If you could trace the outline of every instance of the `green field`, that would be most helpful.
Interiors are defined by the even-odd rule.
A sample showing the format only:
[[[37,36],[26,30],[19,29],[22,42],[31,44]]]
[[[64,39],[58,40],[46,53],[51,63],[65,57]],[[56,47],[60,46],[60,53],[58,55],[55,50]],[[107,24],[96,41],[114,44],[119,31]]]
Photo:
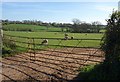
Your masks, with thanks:
[[[42,38],[59,38],[64,39],[64,34],[66,33],[60,32],[24,32],[10,31],[4,31],[4,34],[15,36],[29,37],[34,38],[40,38],[38,39],[34,39],[36,44],[41,44],[41,43],[43,39],[39,39]],[[100,40],[62,40],[62,42],[61,40],[53,39],[48,39],[49,41],[49,45],[56,45],[71,46],[86,47],[99,47],[100,45]],[[74,38],[75,39],[101,39],[103,35],[104,34],[90,33],[92,34],[80,33],[68,33],[69,37],[73,36]],[[32,39],[27,40],[29,39],[26,38],[13,37],[11,38],[17,41],[25,42],[29,42],[30,41],[32,44]],[[26,46],[24,45],[28,46],[26,44],[20,43],[17,45]],[[60,45],[59,43],[61,41]]]
[[[20,31],[22,32],[16,31],[4,31],[4,35],[5,34],[16,36],[21,36],[25,37],[23,36],[29,37],[33,37],[46,38],[64,38],[64,34],[66,33],[63,32],[24,32]],[[69,37],[74,36],[72,37],[77,38],[82,39],[80,38],[85,39],[101,39],[103,35],[101,32],[101,34],[99,33],[67,33],[69,36]]]
[[[103,33],[67,33],[69,37],[70,39],[70,37],[74,37],[74,39],[72,40],[68,40],[48,39],[48,41],[49,41],[47,46],[41,45],[41,43],[43,40],[43,38],[59,38],[64,39],[65,32],[61,32],[61,28],[55,27],[50,27],[48,28],[45,26],[30,25],[24,24],[7,24],[9,25],[5,25],[3,26],[4,30],[4,35],[5,34],[9,35],[14,36],[16,36],[16,37],[11,37],[11,38],[7,36],[7,38],[5,35],[3,36],[7,39],[13,40],[17,41],[14,43],[16,44],[23,47],[27,47],[29,45],[25,43],[29,43],[30,42],[31,44],[35,43],[35,47],[38,48],[42,48],[47,47],[52,48],[60,46],[64,46],[77,47],[100,47],[100,45],[101,41],[99,40],[80,40],[83,39],[101,39],[103,37]],[[15,30],[19,30],[17,29],[30,29],[33,31],[16,31]],[[27,37],[36,38],[40,38],[38,39],[34,39],[34,41],[33,43],[33,39],[23,38],[22,37]],[[6,30],[14,30],[15,31],[9,31],[5,31]],[[75,39],[81,39],[79,40],[73,40]],[[21,38],[19,37],[17,37],[17,36],[21,36]]]
[[[22,24],[9,24],[7,25],[3,25],[3,29],[8,31],[12,30],[10,31],[43,31],[56,32],[60,32],[61,30],[61,28],[54,27],[50,26],[49,27],[43,26],[34,25]]]
[[[101,40],[99,40],[103,37],[103,33],[68,33],[67,31],[68,37],[69,35],[69,39],[70,39],[70,37],[74,37],[74,39],[73,40],[65,40],[64,39],[65,32],[61,32],[61,28],[52,27],[48,28],[44,26],[31,25],[19,24],[11,24],[9,25],[3,25],[4,29],[10,30],[15,30],[13,31],[6,31],[4,30],[4,35],[3,44],[11,45],[9,46],[12,48],[6,47],[5,48],[5,54],[7,51],[7,54],[12,53],[12,54],[17,52],[26,51],[26,49],[29,50],[26,48],[39,49],[37,50],[43,49],[41,50],[46,49],[50,49],[50,48],[54,49],[58,48],[57,49],[68,47],[66,48],[71,47],[69,48],[78,47],[90,47],[99,48],[101,43]],[[41,42],[42,42],[44,38],[48,38],[48,45],[42,45]],[[32,31],[15,31],[16,28],[17,29],[27,29],[25,28],[30,29],[32,29]],[[85,39],[99,39],[97,40],[83,40]],[[14,47],[13,43],[14,44],[18,46],[14,48],[13,45]],[[10,35],[10,36],[6,36],[6,35]],[[13,37],[10,37],[11,35]],[[50,38],[55,38],[53,39]],[[28,38],[29,36],[29,40]],[[34,41],[33,39],[34,37]],[[78,39],[80,40],[77,40]],[[5,43],[6,42],[8,43]]]

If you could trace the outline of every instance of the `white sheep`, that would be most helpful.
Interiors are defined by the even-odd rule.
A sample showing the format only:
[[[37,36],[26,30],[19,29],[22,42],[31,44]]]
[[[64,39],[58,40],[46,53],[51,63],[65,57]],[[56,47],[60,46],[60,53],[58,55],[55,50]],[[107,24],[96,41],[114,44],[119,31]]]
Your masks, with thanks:
[[[64,39],[66,40],[70,37],[67,36],[69,35],[65,33],[65,35]]]
[[[65,40],[69,40],[67,39],[70,37],[66,36],[64,38]]]

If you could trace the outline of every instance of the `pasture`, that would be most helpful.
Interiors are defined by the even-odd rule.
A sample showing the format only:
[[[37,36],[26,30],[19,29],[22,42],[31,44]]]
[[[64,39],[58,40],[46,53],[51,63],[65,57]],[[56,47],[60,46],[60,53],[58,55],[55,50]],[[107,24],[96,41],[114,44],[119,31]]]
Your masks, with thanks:
[[[103,33],[75,33],[65,32],[61,32],[61,28],[53,27],[49,27],[47,30],[47,27],[43,26],[32,25],[22,24],[7,24],[9,25],[4,25],[3,28],[6,29],[11,30],[15,30],[13,31],[5,31],[4,29],[4,39],[8,40],[8,42],[12,42],[11,41],[17,46],[16,49],[16,50],[21,52],[21,50],[24,51],[28,50],[28,48],[35,49],[35,50],[46,49],[57,48],[58,49],[66,47],[73,48],[99,48],[101,43],[101,38],[103,37]],[[48,40],[48,45],[43,45],[41,44],[42,42],[46,37]],[[14,31],[17,29],[27,29],[25,28],[30,29],[34,31]],[[64,40],[65,34],[66,33],[68,34],[69,40]],[[3,41],[4,44],[5,43],[7,41]],[[69,38],[73,37],[73,39],[71,39]]]
[[[17,41],[26,42],[26,43],[31,42],[32,44],[32,39],[33,37],[34,39],[35,44],[41,44],[41,43],[45,37],[46,38],[49,40],[48,45],[50,47],[49,45],[54,45],[52,46],[56,45],[69,46],[75,47],[73,46],[84,47],[100,47],[101,40],[100,40],[103,36],[103,34],[91,33],[92,34],[82,33],[67,33],[69,35],[69,39],[70,37],[74,37],[74,39],[72,40],[64,40],[64,34],[66,33],[61,32],[26,32],[10,31],[4,31],[4,35],[5,34],[13,36],[17,36],[15,37],[10,37],[13,39]],[[27,45],[23,43],[21,43],[17,44],[22,46],[26,45],[27,47]],[[97,40],[89,40],[90,39],[99,39]],[[27,38],[27,37],[32,38],[30,39]],[[22,38],[22,37],[26,37],[26,38]],[[21,37],[16,37],[19,36]],[[62,41],[60,40],[63,39]],[[87,39],[88,39],[88,40],[84,40]],[[41,46],[42,48],[42,45]]]
[[[61,28],[54,27],[50,26],[46,27],[48,26],[41,26],[35,25],[21,24],[10,24],[6,25],[3,25],[3,29],[8,31],[12,30],[10,31],[33,31],[38,32],[39,31],[43,32],[43,31],[56,32],[60,32],[61,30]]]
[[[42,80],[40,81],[46,80],[50,81],[54,80],[61,81],[59,80],[66,81],[71,80],[75,78],[78,74],[79,72],[78,70],[84,66],[90,65],[90,64],[94,65],[104,61],[104,57],[103,52],[99,49],[98,48],[100,47],[101,39],[103,36],[103,34],[101,33],[67,33],[69,38],[70,39],[66,40],[64,39],[65,33],[60,31],[61,29],[59,28],[50,28],[48,32],[48,29],[46,32],[46,28],[35,27],[36,29],[36,31],[4,31],[4,39],[3,44],[6,40],[9,44],[10,43],[12,42],[11,46],[13,46],[14,43],[17,47],[11,49],[14,51],[18,50],[19,51],[21,52],[16,54],[11,57],[4,57],[1,62],[2,62],[3,66],[3,80],[14,80],[12,81],[19,80],[31,80],[35,81]],[[46,45],[42,45],[41,43],[46,37],[48,40],[48,44]],[[27,27],[26,25],[26,28],[33,28],[33,26],[31,27]],[[24,52],[20,50],[24,50],[28,52]],[[8,28],[12,28],[12,27],[8,27]],[[40,29],[44,29],[43,31]],[[21,27],[20,25],[19,29]],[[17,28],[15,27],[13,27],[13,28]],[[73,39],[70,38],[73,37]]]

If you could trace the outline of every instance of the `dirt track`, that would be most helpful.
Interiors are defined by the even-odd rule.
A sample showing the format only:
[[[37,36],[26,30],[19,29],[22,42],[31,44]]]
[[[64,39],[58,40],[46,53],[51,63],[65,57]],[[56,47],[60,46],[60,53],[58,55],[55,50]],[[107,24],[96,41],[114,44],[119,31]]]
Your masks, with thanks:
[[[104,58],[102,57],[92,57],[95,56],[102,56],[103,53],[100,50],[96,49],[81,49],[83,48],[75,49],[73,50],[69,48],[70,49],[65,49],[57,50],[53,52],[51,51],[53,50],[46,51],[42,51],[36,52],[36,54],[34,58],[34,54],[26,53],[16,55],[12,57],[7,57],[2,59],[2,78],[4,80],[12,80],[10,81],[19,80],[34,80],[34,82],[39,80],[40,81],[52,81],[53,79],[56,80],[61,80],[65,81],[68,80],[72,80],[78,73],[78,68],[88,64],[98,63],[99,61],[103,61]],[[90,55],[94,55],[92,56],[88,56],[88,54]],[[61,52],[62,50],[62,54]]]

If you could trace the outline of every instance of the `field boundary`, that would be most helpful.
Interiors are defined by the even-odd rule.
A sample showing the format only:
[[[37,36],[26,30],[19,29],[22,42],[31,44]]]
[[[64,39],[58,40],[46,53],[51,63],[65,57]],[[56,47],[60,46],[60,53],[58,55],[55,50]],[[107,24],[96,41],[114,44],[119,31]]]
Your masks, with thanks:
[[[7,67],[4,67],[4,70],[11,70],[14,72],[20,72],[19,74],[23,73],[21,74],[25,75],[20,77],[25,77],[26,76],[34,80],[39,80],[40,78],[35,76],[40,73],[38,73],[39,71],[41,74],[37,76],[44,76],[46,77],[41,77],[41,79],[45,79],[44,78],[52,80],[61,80],[68,81],[74,78],[77,74],[78,70],[84,66],[92,65],[102,63],[104,60],[104,53],[101,49],[100,47],[82,47],[78,46],[82,41],[87,40],[99,40],[100,42],[100,39],[67,39],[68,41],[71,40],[76,40],[77,43],[73,46],[69,46],[62,44],[62,41],[66,41],[65,39],[61,38],[40,38],[15,36],[7,35],[5,34],[3,38],[3,40],[7,40],[9,42],[13,42],[11,43],[16,45],[16,47],[27,49],[26,50],[26,52],[21,52],[16,55],[15,55],[12,57],[6,57],[2,59],[5,60],[1,62],[5,65],[3,66],[7,66],[9,67],[5,68]],[[58,44],[56,45],[48,45],[50,44],[45,45],[39,44],[35,42],[37,38],[38,41],[39,39],[58,40]],[[8,66],[8,65],[13,66],[11,67],[19,68],[20,70],[12,68]],[[32,72],[36,72],[36,74],[32,75],[31,76]],[[21,39],[21,38],[25,40],[26,41],[21,41]],[[27,72],[30,68],[32,71]],[[9,78],[14,80],[13,77],[15,76],[11,77]],[[53,48],[49,47],[51,46],[55,46]],[[16,75],[15,77],[18,78],[19,76]],[[22,44],[26,45],[27,46],[22,46]],[[18,42],[21,45],[17,45]],[[42,48],[40,47],[44,47],[46,48]],[[2,76],[6,77],[5,75]],[[39,46],[40,48],[37,48]],[[14,47],[13,50],[15,50]],[[3,72],[6,73],[6,71]],[[26,70],[23,69],[25,68]],[[17,37],[17,41],[16,39]],[[18,39],[19,37],[20,39]],[[8,61],[10,62],[7,62]]]
[[[92,40],[97,41],[95,40],[99,41],[98,40],[100,41],[102,39],[67,39],[68,40],[77,40],[78,42],[76,45],[72,46],[60,45],[61,42],[65,40],[65,39],[61,38],[44,38],[30,37],[16,36],[4,34],[4,36],[3,38],[5,40],[7,40],[14,43],[15,45],[17,41],[17,43],[22,43],[28,45],[25,47],[23,47],[19,45],[16,45],[16,47],[25,48],[26,49],[28,53],[33,54],[35,55],[33,56],[30,56],[30,58],[31,59],[35,58],[33,59],[36,59],[35,56],[39,51],[46,51],[51,53],[49,54],[56,53],[64,54],[68,54],[71,55],[69,54],[81,55],[93,57],[105,57],[103,55],[94,55],[99,51],[101,51],[102,52],[102,53],[100,54],[103,54],[101,47],[81,47],[77,46],[78,44],[85,40]],[[46,44],[48,45],[39,44],[35,43],[35,39],[48,39],[49,40],[50,39],[55,40],[59,40],[59,41],[58,45],[52,45]],[[74,53],[74,49],[75,51],[77,49],[85,49],[87,52],[87,50],[90,51],[89,49],[94,49],[94,51],[92,54],[91,52],[87,53]],[[13,39],[13,37],[22,38],[29,39],[29,41],[28,42],[18,41]],[[45,48],[41,49],[37,49],[36,46],[43,46],[47,47],[47,49],[46,48],[44,49]],[[65,50],[67,51],[61,51],[63,50],[60,51],[58,47],[63,48]],[[54,46],[54,48],[50,49],[52,48],[50,48],[46,46]],[[6,38],[4,38],[4,37],[8,37]],[[70,49],[72,50],[67,50]],[[95,62],[97,62],[96,60]],[[31,57],[34,57],[32,58]]]

